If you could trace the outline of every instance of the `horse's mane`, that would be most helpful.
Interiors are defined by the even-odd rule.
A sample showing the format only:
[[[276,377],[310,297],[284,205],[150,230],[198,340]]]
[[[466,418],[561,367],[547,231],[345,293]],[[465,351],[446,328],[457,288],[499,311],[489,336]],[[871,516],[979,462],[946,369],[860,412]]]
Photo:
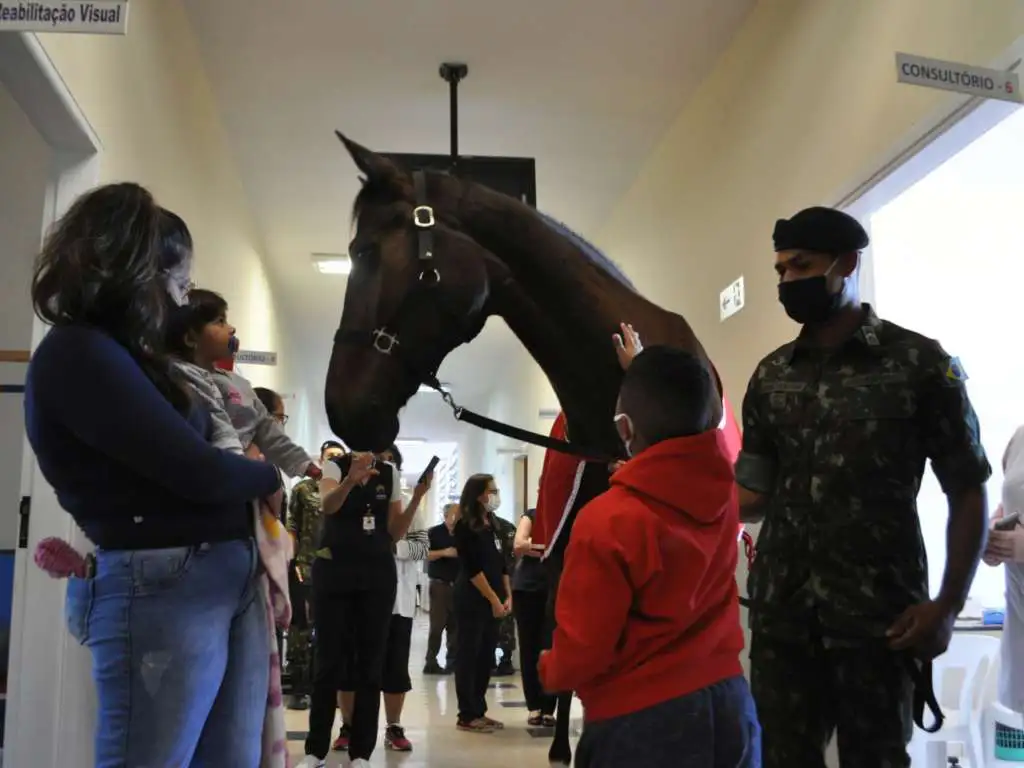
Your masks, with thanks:
[[[544,224],[578,248],[589,260],[631,290],[635,290],[635,286],[615,263],[594,245],[563,223],[536,209],[529,208]],[[390,200],[394,191],[383,185],[367,179],[354,199],[351,216],[353,224],[357,223],[361,213],[368,207],[376,202],[384,203]],[[515,198],[507,198],[513,202]]]
[[[553,230],[571,242],[589,258],[594,263],[609,273],[616,279],[630,289],[635,290],[634,286],[629,279],[614,262],[595,246],[566,225],[539,211],[535,211],[539,218]]]

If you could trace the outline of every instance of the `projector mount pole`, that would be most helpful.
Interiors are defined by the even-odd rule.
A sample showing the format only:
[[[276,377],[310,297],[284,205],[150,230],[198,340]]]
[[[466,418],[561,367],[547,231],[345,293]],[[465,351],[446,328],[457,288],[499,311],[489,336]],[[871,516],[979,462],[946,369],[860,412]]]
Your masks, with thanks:
[[[457,164],[459,151],[458,142],[458,85],[468,74],[468,65],[461,63],[444,63],[440,66],[439,75],[449,84],[450,104],[450,148],[451,160],[453,168]]]

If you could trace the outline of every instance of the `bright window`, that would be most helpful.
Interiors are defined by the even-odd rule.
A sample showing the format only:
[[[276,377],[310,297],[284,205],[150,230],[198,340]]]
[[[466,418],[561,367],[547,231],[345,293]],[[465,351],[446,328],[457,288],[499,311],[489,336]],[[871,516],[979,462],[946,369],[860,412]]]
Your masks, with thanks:
[[[872,236],[870,283],[876,308],[882,317],[940,341],[949,353],[958,357],[969,377],[967,388],[981,423],[983,443],[994,471],[988,486],[990,510],[999,504],[1002,479],[1001,459],[1008,440],[1024,420],[1024,162],[1024,109],[1014,112],[865,218]],[[929,468],[918,500],[922,527],[929,558],[931,591],[937,594],[945,561],[946,500]],[[1004,605],[1003,570],[981,565],[971,595],[987,607]]]

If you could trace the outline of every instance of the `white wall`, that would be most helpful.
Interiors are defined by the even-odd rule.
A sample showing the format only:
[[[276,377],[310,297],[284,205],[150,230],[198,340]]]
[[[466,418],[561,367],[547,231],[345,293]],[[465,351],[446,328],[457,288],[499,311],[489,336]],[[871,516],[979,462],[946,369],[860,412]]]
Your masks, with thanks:
[[[481,401],[463,404],[493,419],[546,435],[551,430],[552,420],[539,417],[539,410],[558,407],[557,400],[547,378],[523,347],[516,347],[505,364],[508,375],[502,378],[502,385]],[[513,500],[515,496],[515,453],[499,453],[500,448],[518,447],[523,444],[499,435],[470,427],[460,444],[463,480],[478,472],[493,474],[504,499],[500,515],[511,520],[514,516]],[[528,489],[527,508],[535,505],[538,485],[545,449],[529,446],[527,450],[528,462]]]
[[[30,350],[33,320],[29,291],[32,273],[33,258],[39,247],[43,223],[44,203],[53,153],[0,82],[0,351]],[[18,516],[23,454],[23,395],[13,393],[0,393],[0,550],[14,548],[17,540]],[[0,362],[0,385],[24,385],[26,366],[22,363]]]
[[[294,379],[295,361],[263,262],[264,245],[248,207],[192,30],[179,0],[133,0],[128,36],[40,35],[43,46],[104,145],[100,171],[103,182],[131,178],[149,187],[163,204],[181,214],[188,223],[196,240],[196,283],[223,294],[228,301],[230,320],[237,327],[243,348],[278,352],[277,367],[247,366],[243,372],[256,384],[310,399],[303,382]]]

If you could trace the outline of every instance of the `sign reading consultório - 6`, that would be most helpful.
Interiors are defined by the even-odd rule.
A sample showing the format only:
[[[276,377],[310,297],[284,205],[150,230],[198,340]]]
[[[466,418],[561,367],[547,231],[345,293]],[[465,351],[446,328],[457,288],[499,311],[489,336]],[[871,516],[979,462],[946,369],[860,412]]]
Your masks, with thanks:
[[[0,0],[0,32],[33,32],[123,35],[127,33],[128,0],[94,0],[90,2],[64,2],[57,0],[38,0],[34,2],[11,2]]]

